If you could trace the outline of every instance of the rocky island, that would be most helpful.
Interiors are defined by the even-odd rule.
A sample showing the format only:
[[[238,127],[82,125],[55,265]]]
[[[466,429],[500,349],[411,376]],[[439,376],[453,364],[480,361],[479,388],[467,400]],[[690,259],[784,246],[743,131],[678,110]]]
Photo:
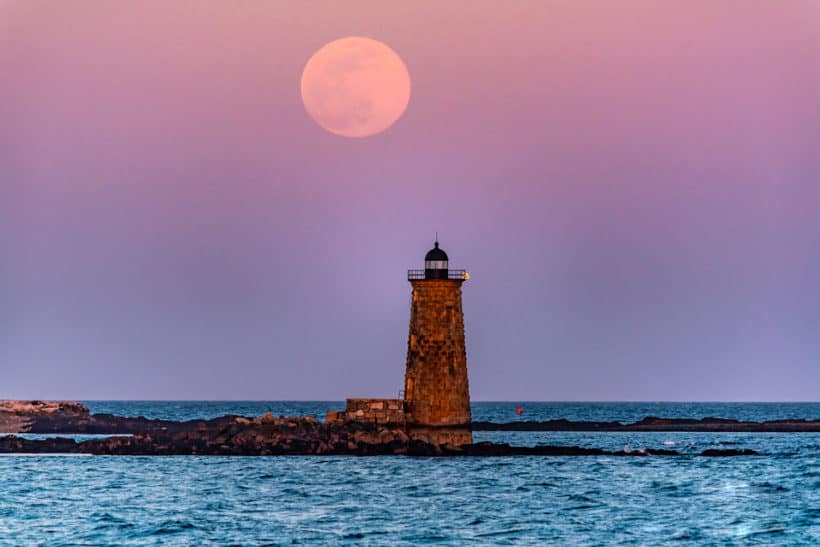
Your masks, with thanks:
[[[666,449],[649,449],[637,451],[612,451],[574,446],[513,446],[486,442],[457,445],[449,443],[432,443],[412,438],[407,432],[406,425],[396,420],[402,413],[385,405],[365,416],[359,416],[363,400],[352,400],[348,406],[358,409],[349,416],[347,412],[330,412],[324,422],[312,417],[274,417],[270,413],[254,418],[231,415],[205,420],[174,421],[91,413],[84,404],[73,402],[31,401],[0,401],[0,435],[0,453],[75,453],[121,455],[361,455],[474,456],[509,456],[526,455],[557,456],[605,455],[630,456],[676,456],[680,452]],[[648,418],[632,424],[613,422],[572,422],[564,420],[498,424],[475,422],[476,430],[577,431],[707,431],[711,432],[758,431],[820,431],[820,420],[808,421],[742,422],[717,419],[689,420],[671,420]],[[752,450],[710,450],[702,451],[703,456],[754,455]],[[79,434],[105,435],[98,438],[80,441],[60,436]],[[15,434],[44,434],[48,438],[28,439]]]

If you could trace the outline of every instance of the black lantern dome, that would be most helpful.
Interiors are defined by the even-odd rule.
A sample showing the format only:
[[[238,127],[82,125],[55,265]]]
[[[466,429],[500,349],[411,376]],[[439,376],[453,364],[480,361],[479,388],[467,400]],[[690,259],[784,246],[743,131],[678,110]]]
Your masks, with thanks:
[[[439,248],[439,244],[437,240],[434,244],[434,248],[427,252],[425,258],[425,262],[434,261],[442,261],[447,262],[448,258],[447,254],[443,250]]]
[[[425,279],[448,279],[448,256],[443,250],[439,248],[439,243],[435,240],[434,248],[427,252],[425,259]]]

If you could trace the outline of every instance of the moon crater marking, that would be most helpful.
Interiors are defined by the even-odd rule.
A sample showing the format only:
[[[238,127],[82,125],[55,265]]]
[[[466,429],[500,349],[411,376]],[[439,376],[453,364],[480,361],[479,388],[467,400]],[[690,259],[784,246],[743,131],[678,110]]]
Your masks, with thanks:
[[[374,135],[387,129],[401,117],[409,102],[411,88],[409,74],[403,61],[391,48],[378,41],[362,37],[348,37],[331,42],[324,46],[311,57],[304,69],[301,81],[301,96],[306,110],[316,123],[331,133],[348,137],[364,137]]]

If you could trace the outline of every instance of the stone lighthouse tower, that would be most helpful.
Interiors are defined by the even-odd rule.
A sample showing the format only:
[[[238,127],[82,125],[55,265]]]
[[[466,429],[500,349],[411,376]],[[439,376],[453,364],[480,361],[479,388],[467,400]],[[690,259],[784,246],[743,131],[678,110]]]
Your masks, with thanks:
[[[412,297],[405,381],[404,403],[408,433],[411,438],[435,444],[468,444],[472,442],[470,405],[461,292],[462,283],[469,278],[464,270],[449,270],[447,254],[436,243],[425,257],[424,270],[408,270],[408,279],[412,286]]]

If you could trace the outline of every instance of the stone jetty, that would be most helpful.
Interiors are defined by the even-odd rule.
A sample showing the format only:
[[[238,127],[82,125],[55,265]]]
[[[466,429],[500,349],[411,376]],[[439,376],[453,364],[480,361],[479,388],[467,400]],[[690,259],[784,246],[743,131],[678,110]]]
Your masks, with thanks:
[[[332,412],[323,423],[314,417],[275,417],[269,413],[255,418],[229,415],[207,420],[174,421],[124,417],[107,414],[93,414],[81,403],[44,401],[0,401],[0,435],[0,453],[72,453],[122,455],[372,455],[449,456],[671,456],[680,454],[676,450],[648,449],[637,451],[611,451],[573,446],[513,446],[488,442],[462,445],[428,443],[409,436],[404,424],[398,422],[402,415],[388,401],[379,408],[364,400],[354,400],[348,409],[353,412]],[[737,456],[755,454],[749,450],[707,450],[702,456]],[[81,441],[58,436],[62,435],[93,434],[106,436]],[[19,437],[21,433],[47,434],[49,438],[33,439]]]

